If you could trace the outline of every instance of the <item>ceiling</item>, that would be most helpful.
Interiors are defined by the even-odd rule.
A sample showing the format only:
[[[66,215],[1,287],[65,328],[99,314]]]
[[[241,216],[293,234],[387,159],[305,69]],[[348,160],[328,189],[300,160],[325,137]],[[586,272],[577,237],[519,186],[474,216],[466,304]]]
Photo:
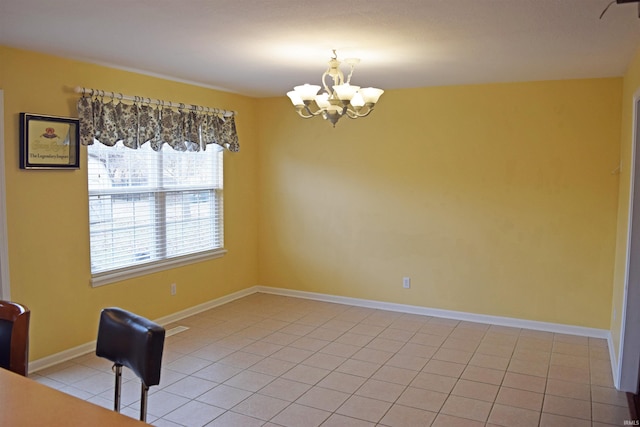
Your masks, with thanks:
[[[334,48],[340,58],[356,57],[361,59],[352,79],[352,84],[390,89],[443,85],[622,76],[640,43],[640,22],[637,4],[613,4],[601,20],[599,15],[612,0],[219,0],[0,0],[0,45],[42,52],[179,80],[255,97],[282,96],[296,84],[318,83]]]

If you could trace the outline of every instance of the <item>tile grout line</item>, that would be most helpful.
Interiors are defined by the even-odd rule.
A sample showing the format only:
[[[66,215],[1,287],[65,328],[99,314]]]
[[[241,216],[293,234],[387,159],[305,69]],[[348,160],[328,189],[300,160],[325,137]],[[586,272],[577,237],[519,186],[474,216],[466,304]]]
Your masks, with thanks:
[[[392,402],[385,400],[372,398],[390,405],[376,422],[380,423],[392,409],[396,405],[403,405],[399,402],[403,394],[412,387],[412,385],[421,373],[425,373],[429,374],[429,372],[424,370],[431,361],[438,361],[441,359],[433,359],[440,350],[463,351],[469,354],[468,360],[460,365],[464,365],[461,372],[456,377],[452,377],[455,381],[447,394],[435,415],[433,422],[437,419],[440,414],[446,415],[441,412],[448,399],[452,396],[459,396],[452,394],[458,384],[461,384],[462,377],[467,369],[471,366],[481,369],[494,369],[484,366],[471,365],[471,363],[476,355],[483,355],[489,357],[502,357],[492,354],[480,353],[482,344],[486,344],[492,346],[501,345],[496,343],[488,344],[484,341],[489,337],[489,334],[496,325],[488,325],[479,338],[473,351],[461,350],[455,347],[444,347],[448,339],[471,340],[467,337],[463,337],[453,336],[456,332],[467,328],[463,327],[464,322],[459,321],[448,331],[446,335],[439,336],[442,340],[437,346],[411,341],[416,338],[420,338],[419,334],[423,334],[434,337],[439,335],[433,335],[426,332],[420,332],[428,325],[447,325],[447,322],[431,321],[434,319],[438,319],[431,316],[425,316],[425,322],[420,322],[420,326],[413,330],[409,335],[398,341],[387,338],[385,333],[392,335],[394,330],[405,330],[401,328],[393,328],[393,324],[402,320],[405,315],[401,314],[391,320],[379,331],[372,335],[360,333],[358,335],[366,336],[369,340],[361,345],[357,345],[358,350],[346,357],[339,356],[345,358],[342,362],[331,369],[327,369],[327,373],[313,384],[299,383],[311,386],[307,392],[315,387],[320,387],[318,384],[324,379],[332,373],[352,375],[360,378],[364,381],[353,390],[349,392],[347,397],[338,407],[331,411],[326,411],[330,415],[324,420],[326,421],[333,415],[339,415],[337,411],[351,398],[357,396],[371,399],[372,397],[357,394],[369,381],[374,380],[402,386],[402,389]],[[251,394],[244,399],[228,409],[220,408],[223,412],[209,422],[222,416],[228,412],[232,412],[244,416],[250,416],[239,412],[233,412],[233,408],[252,396],[258,394],[270,384],[279,379],[284,379],[283,376],[298,366],[302,366],[315,368],[317,366],[309,365],[303,363],[313,356],[319,354],[329,354],[320,352],[321,350],[332,343],[339,343],[337,340],[349,333],[355,334],[360,331],[353,332],[354,328],[361,326],[365,326],[370,330],[378,322],[372,317],[385,310],[371,309],[365,316],[355,320],[359,316],[353,316],[348,320],[344,320],[346,313],[355,307],[352,306],[340,311],[334,311],[331,316],[325,319],[323,323],[311,325],[314,328],[302,335],[295,335],[296,339],[282,346],[282,348],[290,348],[313,351],[308,356],[297,362],[290,362],[294,364],[283,372],[278,375],[268,374],[273,378],[255,392],[247,391]],[[249,304],[240,305],[234,306],[238,314],[230,318],[231,322],[223,321],[217,325],[221,327],[226,323],[236,327],[240,324],[244,323],[243,327],[235,329],[223,337],[218,337],[204,346],[211,345],[223,339],[230,338],[240,339],[241,337],[252,340],[250,344],[245,344],[239,347],[224,347],[232,350],[229,354],[218,358],[214,361],[207,359],[208,365],[188,374],[184,374],[184,377],[168,384],[158,391],[164,391],[165,388],[188,377],[199,378],[194,376],[194,374],[204,369],[217,363],[225,365],[221,360],[236,353],[241,352],[253,355],[262,359],[242,368],[239,372],[221,382],[214,381],[215,386],[193,398],[188,398],[188,402],[195,401],[199,402],[198,398],[209,391],[223,385],[232,378],[243,372],[257,372],[250,369],[262,361],[272,357],[274,353],[267,353],[263,354],[259,352],[254,353],[250,350],[244,350],[247,346],[257,343],[262,343],[264,339],[283,329],[299,323],[304,324],[300,321],[308,316],[307,314],[286,322],[287,324],[276,329],[272,329],[268,335],[252,338],[248,335],[242,335],[241,332],[259,326],[260,319],[264,320],[278,320],[284,316],[280,315],[285,311],[290,309],[291,305],[280,305],[281,309],[268,314],[253,317],[252,320],[242,321],[238,320],[242,317],[242,312],[246,312],[251,305]],[[317,331],[332,321],[347,321],[352,324],[348,329],[341,331],[336,331],[335,329],[323,328],[336,332],[341,332],[331,340],[321,348],[316,350],[302,346],[296,347],[292,345],[296,342],[306,337],[313,332]],[[350,360],[370,363],[374,363],[367,359],[355,359],[353,356],[364,349],[389,352],[390,354],[383,363],[376,363],[378,366],[376,370],[365,376],[354,374],[352,370],[338,371],[338,369]],[[435,349],[430,356],[425,358],[425,362],[418,370],[414,367],[406,368],[400,364],[396,365],[388,365],[389,362],[411,343],[418,345],[426,345]],[[518,328],[518,333],[509,353],[508,362],[504,368],[503,374],[499,384],[488,383],[481,380],[469,379],[464,380],[482,384],[492,384],[497,386],[496,394],[491,402],[488,414],[484,422],[487,424],[497,402],[501,389],[506,388],[505,382],[507,374],[510,372],[519,373],[516,371],[508,371],[514,360],[526,361],[527,360],[518,358],[518,345],[527,336],[522,334],[526,329]],[[549,351],[549,357],[546,363],[546,375],[544,378],[544,388],[542,392],[542,400],[540,410],[538,411],[538,424],[542,424],[542,418],[545,401],[550,396],[547,392],[549,391],[549,376],[553,365],[554,347],[557,342],[566,342],[556,339],[563,334],[552,334],[551,343],[551,348]],[[384,367],[406,369],[413,372],[412,378],[405,384],[401,384],[390,382],[385,379],[377,379],[373,377],[381,371]],[[589,389],[590,420],[593,422],[594,400],[592,378],[592,370],[594,362],[591,356],[591,341],[588,341],[586,346],[587,352],[589,381],[588,385]],[[382,342],[376,347],[368,347],[379,338],[401,343],[396,351],[383,349]],[[286,400],[287,403],[285,407],[275,414],[271,416],[270,420],[274,419],[294,404],[307,406],[297,402],[306,392],[291,401]],[[173,361],[178,360],[187,356],[196,357],[192,355],[199,349],[193,349],[186,353],[179,353],[182,354]],[[104,399],[100,396],[107,391],[98,393],[86,392],[97,399]],[[500,333],[499,327],[493,331],[506,336],[511,334]],[[324,313],[320,310],[314,309],[311,313]],[[177,341],[184,341],[186,344],[189,338],[181,338]],[[205,319],[200,318],[199,323],[206,324]],[[162,420],[164,416],[178,409],[177,408],[155,421]],[[94,369],[98,372],[105,372],[99,369],[91,368],[89,369]],[[423,411],[432,412],[421,408],[415,408]],[[67,386],[73,387],[72,383],[64,385]],[[418,387],[414,387],[424,390],[431,390]],[[566,343],[575,345],[572,341]],[[521,375],[532,375],[530,374],[524,374],[518,373]],[[526,409],[515,406],[514,408]],[[568,353],[567,356],[575,356]],[[277,361],[282,359],[273,358]],[[602,386],[606,389],[611,387]],[[526,350],[523,346],[519,348]],[[343,320],[339,320],[342,315]],[[433,376],[438,374],[431,373]],[[195,315],[191,317],[196,317],[199,315]],[[410,314],[405,316],[409,318]],[[204,327],[208,329],[209,325]],[[297,380],[288,380],[298,382]],[[168,391],[164,392],[174,394]],[[134,400],[131,405],[135,404]],[[339,325],[331,325],[335,327]],[[181,374],[181,372],[173,371]]]

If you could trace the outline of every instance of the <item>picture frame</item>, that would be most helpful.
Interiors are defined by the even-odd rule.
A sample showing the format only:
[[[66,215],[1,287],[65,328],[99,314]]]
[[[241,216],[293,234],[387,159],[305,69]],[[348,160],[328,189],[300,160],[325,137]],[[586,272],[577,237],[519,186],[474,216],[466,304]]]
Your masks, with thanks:
[[[79,119],[33,114],[29,113],[20,113],[20,169],[79,169],[80,165],[79,158]]]

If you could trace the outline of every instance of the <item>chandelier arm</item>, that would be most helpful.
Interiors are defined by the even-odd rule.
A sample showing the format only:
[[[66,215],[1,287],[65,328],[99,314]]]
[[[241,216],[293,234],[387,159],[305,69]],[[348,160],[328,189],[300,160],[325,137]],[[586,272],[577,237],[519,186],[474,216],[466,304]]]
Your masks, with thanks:
[[[349,118],[354,119],[362,117],[367,117],[373,110],[373,106],[365,106],[366,110],[364,113],[361,113],[362,109],[360,111],[356,111],[350,108],[346,109],[345,113]]]
[[[296,111],[299,115],[301,117],[306,119],[315,117],[323,113],[321,109],[316,110],[315,112],[311,110],[308,105],[301,105],[297,107],[296,106]]]
[[[327,76],[331,77],[329,73],[329,70],[328,70],[324,72],[322,76],[322,84],[324,89],[326,93],[331,94],[332,92],[329,88],[327,84],[326,79]]]
[[[302,109],[298,109],[297,112],[301,118],[307,119],[315,117],[315,116],[311,114],[312,115],[306,115],[304,114]]]
[[[313,104],[311,102],[307,102],[304,106],[305,111],[313,117],[320,115],[323,113],[323,110],[316,105],[315,103]],[[314,112],[310,107],[312,105],[315,105],[316,109]]]

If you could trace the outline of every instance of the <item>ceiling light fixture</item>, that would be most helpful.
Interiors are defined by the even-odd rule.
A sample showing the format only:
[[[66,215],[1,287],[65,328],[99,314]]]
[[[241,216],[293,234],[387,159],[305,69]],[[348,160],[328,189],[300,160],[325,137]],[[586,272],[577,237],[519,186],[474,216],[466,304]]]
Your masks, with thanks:
[[[306,84],[295,87],[293,91],[287,93],[300,117],[307,118],[321,116],[332,123],[334,127],[340,118],[346,116],[352,119],[368,116],[373,110],[384,90],[371,87],[363,88],[349,84],[355,67],[361,60],[354,58],[344,60],[351,67],[345,83],[344,75],[339,67],[341,63],[337,58],[336,51],[333,49],[333,56],[329,62],[329,68],[322,74],[322,84],[325,92],[318,94],[322,86]],[[330,77],[332,81],[327,82],[327,77]]]

